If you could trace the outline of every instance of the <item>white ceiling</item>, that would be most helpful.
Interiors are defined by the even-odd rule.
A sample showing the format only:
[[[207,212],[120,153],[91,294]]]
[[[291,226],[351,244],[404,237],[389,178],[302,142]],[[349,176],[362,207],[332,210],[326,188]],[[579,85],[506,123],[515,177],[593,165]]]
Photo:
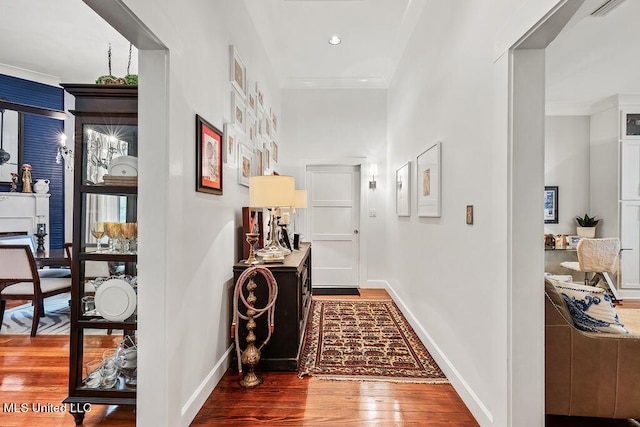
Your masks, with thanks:
[[[423,0],[244,0],[283,87],[319,88],[334,87],[388,87],[406,43],[425,4]],[[328,40],[333,34],[341,36],[342,43],[336,46],[329,45]]]
[[[312,88],[349,87],[387,87],[418,17],[425,6],[427,0],[243,0],[256,27],[282,87]],[[0,28],[4,29],[0,47],[0,72],[7,72],[7,65],[17,72],[21,69],[39,73],[44,80],[92,84],[95,78],[108,72],[107,55],[108,44],[112,43],[112,74],[120,77],[126,74],[129,43],[80,0],[0,0]],[[604,0],[586,0],[583,7],[562,33],[547,49],[547,90],[548,112],[584,114],[586,106],[616,93],[640,93],[640,4],[640,0],[627,0],[602,19],[587,15]],[[327,39],[334,34],[341,35],[343,42],[337,46],[330,46]],[[134,47],[131,73],[137,73],[137,55]]]
[[[108,46],[112,44],[112,74],[119,78],[126,75],[129,52],[129,43],[81,0],[0,0],[0,27],[2,31],[0,42],[0,73],[11,73],[20,77],[29,78],[23,71],[33,72],[40,75],[38,81],[49,83],[63,82],[70,83],[94,83],[97,77],[108,74]],[[137,74],[137,50],[133,47],[131,74]]]
[[[640,26],[637,22],[640,18],[640,0],[627,0],[604,17],[595,17],[588,15],[605,0],[586,0],[583,6],[561,34],[549,46],[546,50],[547,71],[546,76],[546,92],[547,114],[589,114],[591,105],[615,94],[640,94]]]

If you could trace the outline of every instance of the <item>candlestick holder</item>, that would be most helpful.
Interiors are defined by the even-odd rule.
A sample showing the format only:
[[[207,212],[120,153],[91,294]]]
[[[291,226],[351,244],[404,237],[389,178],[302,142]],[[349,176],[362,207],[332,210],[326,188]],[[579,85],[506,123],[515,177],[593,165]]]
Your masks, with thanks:
[[[255,256],[254,246],[258,241],[259,237],[259,233],[246,233],[246,240],[250,247],[249,254],[249,255],[245,263],[250,265],[257,264],[258,262]]]
[[[36,233],[35,235],[37,239],[37,247],[36,252],[39,253],[43,253],[45,252],[44,243],[44,238],[49,234],[45,233]]]

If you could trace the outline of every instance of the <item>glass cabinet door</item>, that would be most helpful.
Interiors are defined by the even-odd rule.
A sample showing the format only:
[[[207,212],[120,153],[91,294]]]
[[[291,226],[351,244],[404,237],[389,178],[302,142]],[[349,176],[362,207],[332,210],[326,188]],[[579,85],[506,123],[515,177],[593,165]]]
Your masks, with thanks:
[[[83,184],[88,185],[102,184],[107,185],[137,185],[138,132],[136,125],[111,125],[83,124]]]
[[[623,111],[622,116],[622,120],[621,135],[623,139],[627,138],[632,139],[640,139],[640,113],[638,113]]]
[[[82,210],[84,212],[81,230],[81,243],[80,252],[88,252],[106,254],[135,255],[137,251],[137,195],[120,195],[83,193]]]

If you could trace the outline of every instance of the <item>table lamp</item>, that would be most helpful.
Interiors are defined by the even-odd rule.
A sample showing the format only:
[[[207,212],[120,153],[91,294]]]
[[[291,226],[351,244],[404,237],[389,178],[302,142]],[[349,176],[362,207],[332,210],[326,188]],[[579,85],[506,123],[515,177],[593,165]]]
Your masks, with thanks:
[[[256,253],[265,258],[275,258],[287,255],[292,251],[281,246],[276,236],[276,209],[282,207],[290,207],[294,205],[295,199],[295,185],[294,178],[289,176],[276,175],[256,176],[249,178],[249,187],[250,207],[269,208],[271,216],[270,223],[270,239],[261,250]]]
[[[293,243],[294,249],[299,249],[300,235],[299,224],[299,220],[298,216],[297,209],[307,208],[307,190],[295,190],[295,197],[294,204],[292,208],[292,212],[294,216],[294,238]]]

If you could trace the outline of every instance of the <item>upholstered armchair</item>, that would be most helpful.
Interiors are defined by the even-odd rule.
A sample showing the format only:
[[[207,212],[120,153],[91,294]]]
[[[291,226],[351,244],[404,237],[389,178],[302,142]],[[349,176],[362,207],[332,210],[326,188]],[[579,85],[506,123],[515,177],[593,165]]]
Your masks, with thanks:
[[[611,418],[640,418],[640,335],[618,334],[598,332],[584,332],[575,327],[567,306],[562,296],[549,281],[545,280],[545,368],[546,414]]]

